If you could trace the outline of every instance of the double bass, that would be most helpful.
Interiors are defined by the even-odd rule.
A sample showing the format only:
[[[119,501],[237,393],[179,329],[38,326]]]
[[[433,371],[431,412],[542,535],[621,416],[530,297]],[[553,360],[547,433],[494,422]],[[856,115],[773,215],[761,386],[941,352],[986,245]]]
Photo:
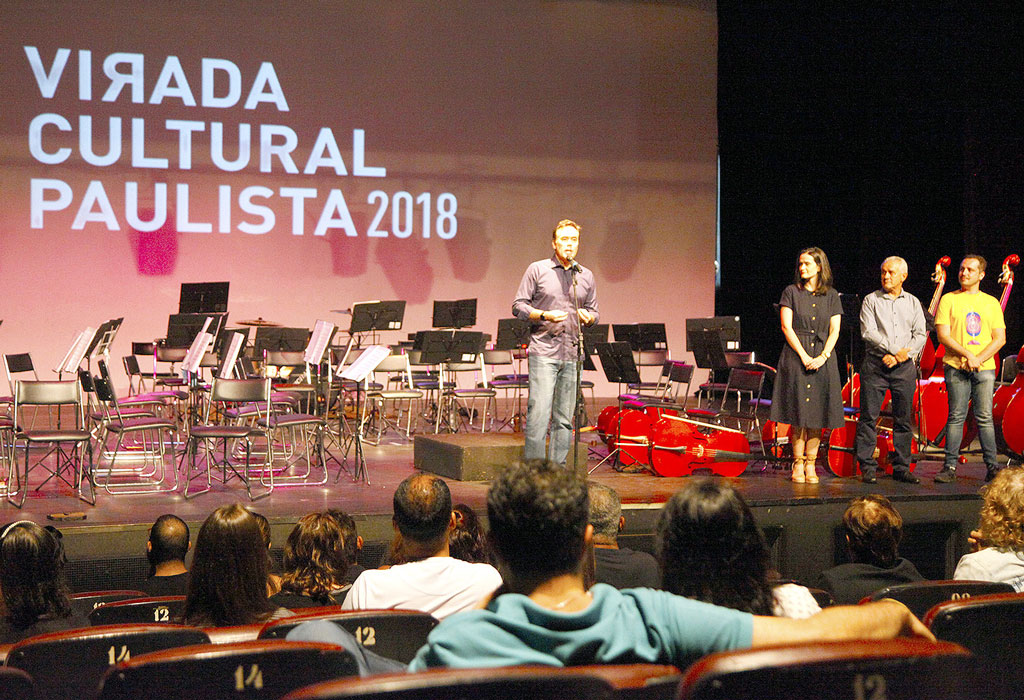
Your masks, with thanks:
[[[942,359],[945,353],[945,347],[938,343],[937,339],[933,342],[932,333],[928,334],[920,361],[921,378],[928,378],[937,372],[941,373],[942,365]],[[934,318],[947,278],[946,268],[951,264],[951,258],[943,255],[936,263],[931,279],[936,285],[930,302],[927,309],[930,318]]]

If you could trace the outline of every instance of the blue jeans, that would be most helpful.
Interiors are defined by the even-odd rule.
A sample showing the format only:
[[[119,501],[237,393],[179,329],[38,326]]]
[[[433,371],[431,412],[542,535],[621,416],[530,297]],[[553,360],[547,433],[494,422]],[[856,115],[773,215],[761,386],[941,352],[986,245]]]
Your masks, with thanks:
[[[945,364],[944,368],[949,410],[946,432],[945,453],[945,468],[955,468],[963,435],[963,426],[968,412],[969,404],[973,403],[973,409],[978,428],[984,461],[987,467],[994,469],[997,465],[997,448],[992,413],[995,374],[995,370],[985,370],[974,372],[959,370]]]
[[[547,450],[546,438],[550,425],[550,460],[561,465],[566,463],[572,437],[572,421],[576,400],[576,361],[564,361],[530,355],[528,360],[529,374],[529,394],[525,436],[524,459],[544,458]]]

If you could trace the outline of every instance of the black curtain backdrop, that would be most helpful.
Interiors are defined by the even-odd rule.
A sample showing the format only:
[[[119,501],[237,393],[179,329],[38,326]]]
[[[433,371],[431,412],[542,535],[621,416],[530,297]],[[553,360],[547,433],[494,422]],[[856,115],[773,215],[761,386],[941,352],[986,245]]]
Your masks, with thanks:
[[[743,349],[756,350],[759,359],[775,366],[783,342],[773,305],[793,276],[798,250],[816,244],[828,253],[839,292],[862,295],[878,287],[880,261],[894,253],[907,259],[911,272],[905,287],[927,304],[935,287],[928,278],[939,256],[953,257],[946,291],[956,288],[956,267],[966,251],[984,254],[990,267],[981,289],[998,297],[1001,289],[996,282],[1003,259],[1011,253],[1024,254],[1024,133],[1023,129],[1024,11],[1012,3],[1001,9],[976,9],[973,3],[875,3],[813,8],[809,3],[759,3],[719,0],[719,127],[721,166],[721,240],[722,284],[716,296],[716,313],[742,316]],[[1017,284],[1006,310],[1008,341],[1003,355],[1021,349],[1024,286]],[[839,346],[844,355],[849,342],[845,329]]]

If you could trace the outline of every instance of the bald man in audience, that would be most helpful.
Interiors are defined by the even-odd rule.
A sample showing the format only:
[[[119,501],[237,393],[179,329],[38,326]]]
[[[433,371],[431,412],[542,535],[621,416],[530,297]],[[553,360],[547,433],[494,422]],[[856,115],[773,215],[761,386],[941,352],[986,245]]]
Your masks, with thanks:
[[[609,584],[618,589],[643,587],[660,588],[661,577],[657,560],[648,553],[618,547],[618,536],[625,524],[625,519],[622,515],[620,497],[614,490],[602,484],[589,481],[588,488],[590,507],[590,524],[593,528],[593,540],[595,564],[595,578],[597,582]]]
[[[397,608],[419,610],[441,619],[454,613],[472,608],[501,585],[501,576],[491,564],[466,562],[449,556],[448,534],[456,526],[450,493],[446,483],[434,475],[419,473],[404,480],[395,491],[393,523],[395,538],[392,544],[392,553],[397,563],[389,568],[365,571],[356,580],[342,605],[343,609]]]
[[[186,595],[189,575],[185,564],[185,557],[191,546],[189,528],[185,522],[173,514],[166,514],[159,517],[152,526],[147,544],[147,557],[153,569],[153,573],[140,588],[150,596]]]

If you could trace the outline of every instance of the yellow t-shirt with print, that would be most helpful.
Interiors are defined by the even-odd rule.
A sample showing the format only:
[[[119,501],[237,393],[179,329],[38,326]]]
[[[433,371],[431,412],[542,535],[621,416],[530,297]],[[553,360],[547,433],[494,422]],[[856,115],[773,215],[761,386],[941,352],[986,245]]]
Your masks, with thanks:
[[[996,298],[983,292],[971,294],[958,290],[942,295],[935,317],[935,325],[948,325],[950,329],[950,336],[962,346],[977,355],[991,342],[993,329],[1006,328],[1001,306]],[[960,368],[960,356],[954,353],[947,352],[944,357],[944,364]],[[995,370],[995,358],[990,358],[981,365],[981,370]]]

